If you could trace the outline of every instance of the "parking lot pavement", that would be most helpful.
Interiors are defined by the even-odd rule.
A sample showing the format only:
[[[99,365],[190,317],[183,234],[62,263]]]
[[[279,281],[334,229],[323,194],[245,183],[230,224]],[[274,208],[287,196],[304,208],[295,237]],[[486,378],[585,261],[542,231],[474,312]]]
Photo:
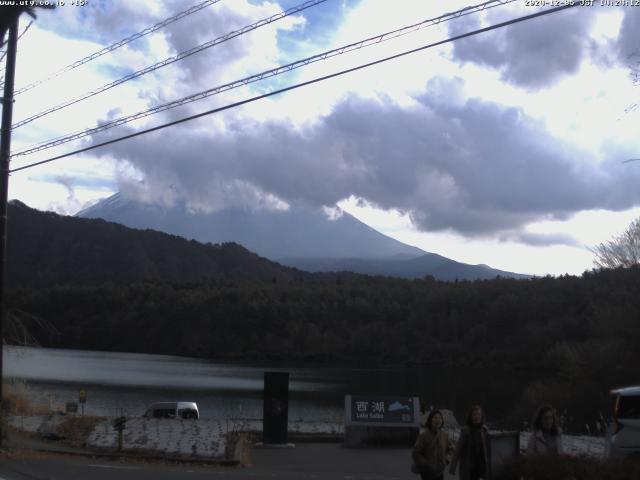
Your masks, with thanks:
[[[277,472],[282,475],[291,473],[301,475],[307,478],[329,478],[358,480],[363,479],[377,479],[416,480],[420,477],[410,472],[411,462],[410,448],[344,448],[342,444],[329,443],[325,444],[299,444],[293,449],[279,449],[275,450],[254,448],[251,454],[252,470],[257,473],[262,472]],[[454,477],[447,474],[445,480],[452,480]]]
[[[298,480],[413,480],[420,478],[410,472],[411,458],[409,448],[367,448],[357,449],[345,448],[340,444],[300,444],[291,449],[269,449],[254,448],[251,453],[251,467],[217,467],[193,465],[176,465],[128,460],[116,461],[86,457],[34,453],[5,457],[0,464],[0,480],[84,480],[88,479],[103,480],[117,478],[121,480],[165,480],[218,478],[244,480],[265,480],[269,479]],[[445,476],[447,480],[454,478]]]

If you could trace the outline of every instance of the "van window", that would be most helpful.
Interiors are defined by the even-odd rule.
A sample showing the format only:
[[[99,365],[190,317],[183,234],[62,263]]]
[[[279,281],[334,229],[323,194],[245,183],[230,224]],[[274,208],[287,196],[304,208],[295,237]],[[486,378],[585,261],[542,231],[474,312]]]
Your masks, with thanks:
[[[182,419],[197,419],[198,417],[197,411],[192,409],[185,409],[180,411],[179,412],[179,416],[180,415]]]
[[[620,419],[640,419],[640,396],[618,396],[618,406],[617,417]]]
[[[155,409],[155,407],[152,411],[152,417],[155,418],[175,418],[175,410],[173,409]]]

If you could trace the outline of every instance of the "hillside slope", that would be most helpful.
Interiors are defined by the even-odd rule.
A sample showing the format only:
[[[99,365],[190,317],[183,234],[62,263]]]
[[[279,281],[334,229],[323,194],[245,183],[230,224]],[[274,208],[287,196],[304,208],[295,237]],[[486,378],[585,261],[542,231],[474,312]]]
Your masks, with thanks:
[[[85,285],[94,285],[106,282],[128,282],[149,279],[158,279],[181,282],[214,279],[284,280],[305,274],[290,268],[284,267],[261,257],[234,243],[215,245],[205,244],[160,232],[149,230],[138,230],[102,220],[60,216],[54,213],[35,210],[17,201],[9,203],[8,222],[8,252],[7,277],[9,285],[15,287],[38,287],[64,284]]]

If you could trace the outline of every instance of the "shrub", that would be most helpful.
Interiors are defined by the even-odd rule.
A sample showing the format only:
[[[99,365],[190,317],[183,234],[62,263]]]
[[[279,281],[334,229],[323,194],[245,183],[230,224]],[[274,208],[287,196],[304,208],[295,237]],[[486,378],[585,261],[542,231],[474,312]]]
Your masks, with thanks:
[[[32,401],[29,398],[26,386],[24,383],[3,383],[3,393],[2,404],[3,414],[8,415],[41,415],[49,413],[48,408],[40,405],[34,405]]]
[[[559,457],[547,456],[539,456],[537,457],[522,457],[506,465],[498,474],[494,476],[494,480],[638,480],[640,476],[640,462],[636,460],[611,460],[601,461],[586,457],[573,457],[563,456]]]

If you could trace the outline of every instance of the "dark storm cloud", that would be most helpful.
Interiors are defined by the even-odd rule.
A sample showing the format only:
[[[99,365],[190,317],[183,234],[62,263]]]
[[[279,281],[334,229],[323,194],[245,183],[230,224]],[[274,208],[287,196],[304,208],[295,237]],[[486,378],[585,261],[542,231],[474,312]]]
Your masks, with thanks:
[[[581,62],[595,47],[588,37],[595,17],[596,8],[575,8],[562,11],[454,42],[453,47],[453,59],[465,62],[471,62],[495,68],[501,71],[502,78],[507,82],[529,89],[534,90],[552,85],[562,77],[577,72]],[[477,16],[469,16],[449,24],[449,35],[458,35],[481,27]],[[508,14],[501,10],[488,13],[488,24],[492,25],[522,15],[523,12]]]
[[[187,83],[186,90],[191,92],[198,86],[209,88],[222,82],[226,82],[273,67],[280,53],[278,49],[278,33],[291,28],[297,22],[303,22],[301,14],[281,19],[201,51],[182,60],[176,67],[181,71]],[[187,22],[177,22],[168,26],[165,30],[166,39],[174,54],[186,52],[194,48],[238,31],[261,20],[283,13],[277,2],[250,3],[242,1],[228,3],[222,2],[200,12]]]
[[[640,74],[640,8],[626,8],[625,15],[621,27],[619,36],[617,42],[617,52],[622,62],[630,66],[635,75],[636,83]]]
[[[257,20],[260,14],[257,7],[250,15],[237,12],[229,6],[222,4],[203,11],[190,22],[177,22],[167,27],[166,31],[167,39],[175,53],[185,52],[204,43],[225,35]],[[221,46],[209,49],[187,58],[180,63],[180,68],[185,70],[193,80],[220,70],[226,64],[242,59],[250,54],[252,46],[250,42],[233,39]]]
[[[110,154],[135,166],[146,180],[141,186],[129,182],[125,187],[136,190],[152,201],[187,200],[194,209],[217,209],[235,206],[272,205],[274,197],[295,205],[330,206],[352,194],[378,207],[408,213],[418,228],[431,231],[452,230],[469,236],[496,234],[510,235],[530,222],[548,219],[565,219],[582,210],[593,209],[623,210],[640,204],[640,169],[631,169],[617,161],[596,164],[588,155],[546,132],[544,126],[517,109],[475,99],[453,105],[442,98],[443,88],[434,88],[432,96],[429,89],[418,99],[418,106],[402,108],[388,101],[365,100],[352,96],[337,105],[333,112],[310,127],[302,128],[281,121],[261,122],[239,117],[228,122],[225,131],[204,133],[189,126],[113,145],[107,149]],[[572,239],[531,235],[520,235],[519,241],[531,244],[571,243]]]

